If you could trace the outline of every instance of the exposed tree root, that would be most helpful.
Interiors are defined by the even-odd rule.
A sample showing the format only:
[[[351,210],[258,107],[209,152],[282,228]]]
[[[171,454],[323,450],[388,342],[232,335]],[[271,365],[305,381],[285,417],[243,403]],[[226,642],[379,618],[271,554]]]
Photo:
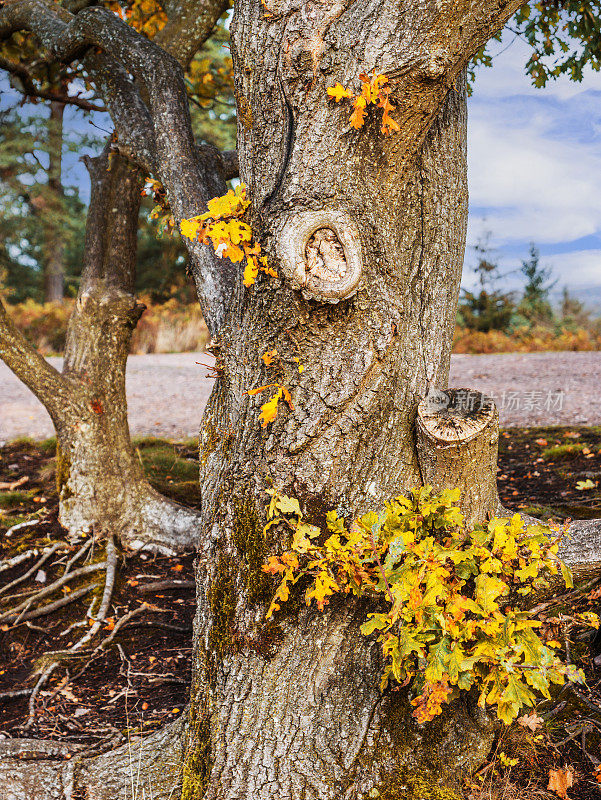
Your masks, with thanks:
[[[42,556],[26,573],[0,588],[0,595],[4,594],[14,587],[19,585],[24,582],[38,571],[49,558],[58,550],[68,546],[63,542],[57,542],[44,551]]]

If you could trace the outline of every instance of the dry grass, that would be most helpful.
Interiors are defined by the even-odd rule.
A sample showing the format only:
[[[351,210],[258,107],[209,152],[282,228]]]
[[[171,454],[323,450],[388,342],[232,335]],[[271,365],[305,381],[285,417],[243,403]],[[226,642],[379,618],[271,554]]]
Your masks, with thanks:
[[[601,349],[601,331],[593,329],[589,330],[581,328],[574,330],[564,329],[557,331],[541,327],[530,329],[523,328],[511,335],[498,331],[480,332],[458,327],[455,332],[453,352],[464,354],[485,354],[515,352],[574,351],[595,351]]]
[[[134,332],[130,352],[136,354],[202,351],[209,339],[209,334],[198,304],[182,305],[173,300],[161,305],[152,305],[147,299],[141,298],[147,307]],[[67,300],[60,304],[56,303],[39,304],[31,301],[8,307],[10,316],[17,327],[36,347],[45,356],[59,354],[64,350],[68,321],[74,304],[74,300]]]

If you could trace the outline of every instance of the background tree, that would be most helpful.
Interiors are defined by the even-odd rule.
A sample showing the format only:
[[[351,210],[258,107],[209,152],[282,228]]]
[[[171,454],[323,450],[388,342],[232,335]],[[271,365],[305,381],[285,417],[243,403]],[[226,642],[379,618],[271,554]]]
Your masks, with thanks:
[[[332,508],[347,520],[428,479],[441,488],[451,482],[463,488],[463,507],[472,522],[500,512],[495,486],[497,420],[492,406],[476,421],[455,404],[439,417],[419,401],[446,386],[463,257],[467,211],[465,70],[472,55],[517,11],[521,3],[486,0],[473,3],[369,0],[363,4],[237,0],[232,25],[240,171],[252,201],[247,216],[277,278],[262,273],[249,288],[226,260],[218,261],[198,238],[185,242],[208,328],[220,333],[214,346],[219,377],[205,414],[201,434],[202,525],[197,564],[197,609],[191,701],[187,717],[140,743],[92,758],[70,759],[68,764],[4,760],[0,777],[15,797],[47,798],[57,785],[104,800],[124,797],[128,766],[140,758],[139,774],[150,781],[154,798],[170,797],[181,775],[184,798],[355,798],[380,787],[401,767],[457,774],[474,766],[486,753],[494,736],[490,719],[465,696],[422,731],[410,715],[408,687],[382,694],[378,686],[382,665],[378,643],[360,633],[365,601],[333,603],[321,614],[297,604],[266,628],[263,617],[273,589],[260,568],[266,556],[283,552],[289,528],[273,525],[263,535],[264,508],[275,488],[298,499],[308,519],[319,523]],[[182,69],[164,48],[170,24],[178,32],[171,44],[180,61],[191,19],[198,20],[211,4],[165,4],[170,21],[151,42],[103,8],[85,8],[76,14],[43,0],[8,0],[0,13],[0,36],[31,29],[57,62],[83,61],[112,113],[120,150],[149,166],[164,188],[176,225],[206,211],[208,199],[224,189],[214,152],[194,147]],[[598,521],[572,524],[564,556],[578,568],[598,569],[601,549]],[[277,391],[259,425],[262,386],[276,383]],[[337,84],[361,102],[336,104],[326,89]],[[2,748],[8,756],[45,746],[11,742]],[[33,359],[20,340],[13,339],[10,352]],[[383,96],[374,76],[385,74],[390,88]],[[448,438],[453,430],[455,459],[449,462]],[[274,410],[287,389],[291,404]],[[182,24],[182,10],[195,14]]]
[[[463,295],[459,303],[458,311],[460,324],[472,330],[483,331],[499,330],[504,331],[508,329],[514,310],[514,301],[512,293],[502,291],[497,285],[504,276],[500,274],[500,270],[490,246],[491,232],[486,232],[476,243],[473,248],[479,261],[474,268],[480,286],[480,290],[477,294],[463,288]]]
[[[61,170],[61,155],[63,147],[62,112],[63,104],[56,102],[53,120],[48,103],[24,108],[11,106],[3,111],[0,135],[0,202],[2,209],[0,232],[3,244],[2,268],[8,301],[15,302],[30,298],[40,301],[62,300],[65,281],[68,293],[74,295],[81,264],[85,224],[84,207],[76,187],[63,185]],[[89,143],[85,137],[71,134],[67,147],[83,154]]]
[[[530,258],[522,262],[521,272],[526,280],[521,301],[518,307],[518,312],[532,326],[537,324],[548,325],[554,321],[554,313],[549,298],[550,293],[558,281],[551,282],[552,269],[540,265],[540,258],[538,249],[533,243],[530,248]]]
[[[26,343],[0,308],[0,355],[46,406],[58,433],[57,473],[60,501],[60,521],[72,532],[95,529],[109,531],[129,544],[145,545],[174,550],[193,547],[197,541],[199,517],[197,513],[160,497],[147,482],[130,441],[125,393],[125,368],[131,334],[144,308],[134,296],[138,220],[143,174],[112,146],[101,159],[88,160],[92,188],[77,302],[68,327],[62,378],[33,351],[25,359]],[[187,12],[190,30],[183,35],[178,25],[187,22],[183,16],[171,25],[157,3],[134,3],[116,8],[138,28],[141,40],[147,35],[163,36],[164,47],[174,49],[186,67],[212,31],[227,3],[210,6],[206,20],[197,21],[197,6]],[[43,76],[31,77],[40,58],[39,45],[29,36],[15,34],[4,49],[13,58],[15,35],[19,44],[18,61],[6,59],[0,63],[19,81],[24,70],[30,78],[23,91],[34,98],[51,94],[56,90],[39,88],[58,81],[66,103],[73,96],[89,111],[103,106],[67,93],[66,87],[78,81],[90,92],[94,90],[89,78],[90,59],[77,66],[48,64]],[[202,121],[213,108],[212,97],[224,105],[232,63],[224,55],[212,53],[216,74],[202,72],[208,60],[198,63],[189,81],[191,96],[199,105],[198,117]],[[220,193],[225,191],[224,161],[213,147],[204,147],[211,158],[211,174],[202,174],[202,192]],[[42,233],[40,243],[46,263],[55,263],[63,248],[59,225]],[[104,75],[114,93],[124,92],[129,78],[106,65]],[[155,171],[154,157],[140,159],[146,175]],[[162,227],[169,227],[171,214],[159,201]],[[189,160],[200,158],[193,138],[188,140]],[[174,268],[182,267],[181,251],[165,277],[173,280]],[[56,198],[56,174],[45,182]],[[220,123],[227,138],[227,113]],[[49,223],[56,208],[48,201]],[[211,332],[216,333],[215,319],[208,321]],[[215,261],[215,255],[207,254],[203,260]],[[32,152],[39,145],[33,137]],[[185,89],[181,101],[188,104]],[[120,114],[130,113],[126,104]],[[56,158],[51,162],[56,173]]]

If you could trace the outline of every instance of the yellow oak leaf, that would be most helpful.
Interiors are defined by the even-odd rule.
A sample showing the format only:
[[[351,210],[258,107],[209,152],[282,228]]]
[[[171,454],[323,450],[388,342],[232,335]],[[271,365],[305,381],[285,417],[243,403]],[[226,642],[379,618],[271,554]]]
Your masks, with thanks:
[[[338,82],[334,87],[330,87],[326,90],[329,97],[333,98],[336,102],[340,102],[344,98],[353,98],[353,93],[346,89]]]
[[[278,403],[282,396],[282,387],[273,396],[270,400],[265,403],[261,408],[261,412],[259,419],[263,428],[275,420],[277,413]]]
[[[183,236],[193,241],[196,237],[199,229],[201,228],[202,224],[199,217],[195,217],[188,219],[182,219],[180,223],[180,229]]]
[[[252,257],[247,257],[247,260],[243,275],[243,283],[245,287],[249,287],[255,283],[258,274],[259,268],[255,258],[251,256]]]

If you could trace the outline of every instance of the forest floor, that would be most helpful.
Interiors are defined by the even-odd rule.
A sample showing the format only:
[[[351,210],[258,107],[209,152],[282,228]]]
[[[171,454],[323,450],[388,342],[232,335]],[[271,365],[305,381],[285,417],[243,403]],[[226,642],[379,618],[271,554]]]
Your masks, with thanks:
[[[151,731],[184,712],[189,692],[191,660],[191,631],[195,605],[193,555],[173,558],[148,554],[121,553],[109,614],[93,644],[64,659],[37,696],[30,716],[31,692],[47,662],[43,653],[69,650],[86,631],[105,584],[94,572],[77,578],[77,570],[105,557],[93,540],[68,541],[57,519],[57,499],[54,474],[54,441],[16,440],[0,448],[0,736],[36,736],[81,743],[94,749],[126,741],[127,736]],[[464,789],[465,800],[529,800],[559,796],[547,788],[550,770],[560,784],[574,780],[566,795],[573,800],[601,799],[601,769],[595,770],[601,759],[601,659],[595,657],[601,650],[578,635],[570,643],[570,658],[585,670],[589,686],[579,694],[567,690],[551,703],[541,704],[527,726],[515,724],[503,731],[488,762]],[[508,508],[555,520],[601,517],[601,427],[505,428],[500,438],[499,487],[502,503]],[[193,439],[179,443],[147,437],[135,443],[151,483],[164,494],[192,506],[198,505],[197,452]],[[542,621],[555,637],[563,638],[562,614],[580,610],[601,611],[601,581],[578,589],[543,611]],[[67,567],[75,577],[23,612],[20,621],[8,612],[63,576],[69,562],[79,551],[80,559]],[[32,617],[29,613],[59,600],[66,603],[53,612]],[[56,544],[58,548],[46,562],[38,566],[42,553]],[[96,579],[96,587],[81,597],[75,595]],[[3,566],[16,556],[24,560],[10,568]]]

